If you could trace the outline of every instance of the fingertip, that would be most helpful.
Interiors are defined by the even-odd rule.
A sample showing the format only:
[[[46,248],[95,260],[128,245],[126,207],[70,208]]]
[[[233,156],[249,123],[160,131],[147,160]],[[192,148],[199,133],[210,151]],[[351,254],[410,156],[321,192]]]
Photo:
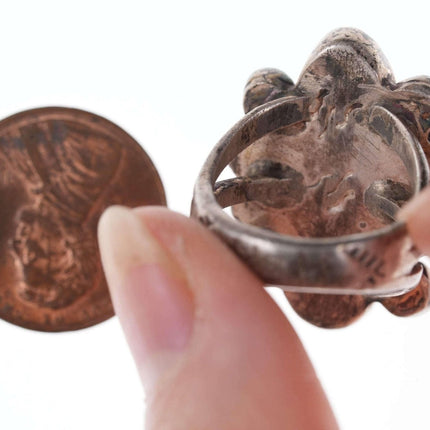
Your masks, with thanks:
[[[192,331],[194,311],[193,298],[181,269],[145,226],[145,222],[133,211],[125,207],[115,206],[106,210],[99,223],[98,233],[101,257],[116,314],[119,318],[147,392],[151,390],[160,376],[174,364],[181,352],[186,348]]]
[[[430,187],[427,187],[416,196],[402,207],[398,212],[397,219],[406,223],[410,235],[414,243],[423,254],[430,255]]]

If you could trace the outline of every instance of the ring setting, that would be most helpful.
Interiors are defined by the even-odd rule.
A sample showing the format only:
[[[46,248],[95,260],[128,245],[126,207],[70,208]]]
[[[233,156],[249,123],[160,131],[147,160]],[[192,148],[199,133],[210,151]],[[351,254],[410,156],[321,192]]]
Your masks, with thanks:
[[[284,73],[275,69],[263,69],[252,75],[245,89],[244,105],[246,114],[215,146],[204,165],[196,183],[191,213],[230,246],[256,274],[269,284],[282,287],[295,310],[308,321],[323,327],[339,327],[350,323],[362,313],[370,302],[379,301],[396,315],[409,315],[427,306],[429,285],[426,271],[403,223],[396,220],[396,211],[429,183],[430,129],[430,78],[422,77],[396,83],[387,61],[373,40],[358,30],[346,28],[333,31],[323,40],[311,56],[296,84]],[[217,182],[220,174],[230,164],[237,177]],[[223,209],[231,206],[235,218],[229,216]]]

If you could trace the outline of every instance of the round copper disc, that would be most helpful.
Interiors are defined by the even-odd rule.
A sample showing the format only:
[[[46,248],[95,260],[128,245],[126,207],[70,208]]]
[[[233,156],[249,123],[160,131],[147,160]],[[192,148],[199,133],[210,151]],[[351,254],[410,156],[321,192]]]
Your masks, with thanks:
[[[60,331],[80,329],[100,322],[112,316],[113,310],[101,265],[96,237],[98,219],[105,208],[115,203],[132,207],[143,205],[165,205],[165,194],[158,174],[150,159],[137,142],[124,131],[106,119],[81,110],[54,107],[25,111],[0,121],[0,318],[23,327],[44,331]]]

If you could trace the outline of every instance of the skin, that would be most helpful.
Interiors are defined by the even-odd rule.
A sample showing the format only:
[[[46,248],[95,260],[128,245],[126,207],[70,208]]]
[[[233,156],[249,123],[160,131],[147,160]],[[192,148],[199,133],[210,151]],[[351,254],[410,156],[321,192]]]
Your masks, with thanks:
[[[103,264],[114,305],[135,360],[147,397],[146,429],[199,429],[237,429],[330,430],[339,428],[313,368],[299,339],[285,316],[265,291],[262,284],[221,241],[195,221],[163,208],[153,207],[130,209],[116,206],[108,209],[99,222],[99,241]],[[407,222],[413,239],[423,251],[430,252],[430,238],[422,208],[430,206],[430,190],[425,190],[399,213],[399,217]]]

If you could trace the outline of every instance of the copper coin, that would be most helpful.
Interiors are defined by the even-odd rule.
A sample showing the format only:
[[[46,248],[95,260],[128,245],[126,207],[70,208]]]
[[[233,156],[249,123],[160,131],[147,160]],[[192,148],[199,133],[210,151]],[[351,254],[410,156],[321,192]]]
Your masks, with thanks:
[[[0,318],[26,328],[44,331],[63,331],[84,328],[105,320],[114,314],[100,260],[96,236],[98,219],[105,208],[115,203],[132,207],[143,205],[165,205],[165,194],[158,174],[150,159],[139,144],[123,130],[104,118],[81,110],[53,107],[36,109],[19,113],[0,121]]]

